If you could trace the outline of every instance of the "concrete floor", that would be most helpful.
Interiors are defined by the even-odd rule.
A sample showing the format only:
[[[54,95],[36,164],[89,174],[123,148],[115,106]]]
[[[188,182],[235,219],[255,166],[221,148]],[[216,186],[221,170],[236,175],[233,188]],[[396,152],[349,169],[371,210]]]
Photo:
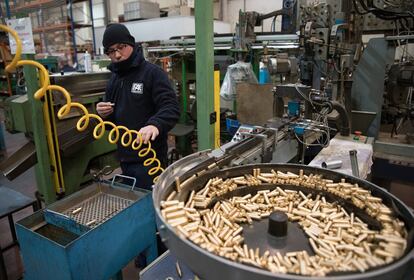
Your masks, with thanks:
[[[0,176],[0,183],[1,187],[9,187],[26,195],[34,198],[34,193],[36,190],[36,186],[34,168],[33,167],[11,182],[5,178]],[[8,276],[9,280],[21,279],[23,275],[24,269],[18,247],[17,245],[3,253]],[[390,191],[398,197],[410,207],[414,207],[414,197],[412,194],[412,186],[408,185],[403,182],[392,182],[391,185]],[[23,134],[11,134],[7,132],[4,132],[7,152],[7,154],[11,154],[23,145],[27,140]],[[12,241],[10,233],[9,225],[7,219],[2,219],[0,222],[0,243],[3,248]],[[124,279],[138,279],[139,275],[139,269],[136,268],[132,261],[127,267],[123,269],[123,275]],[[33,213],[31,208],[28,208],[14,214],[14,221],[17,221]],[[2,114],[0,109],[0,119]]]

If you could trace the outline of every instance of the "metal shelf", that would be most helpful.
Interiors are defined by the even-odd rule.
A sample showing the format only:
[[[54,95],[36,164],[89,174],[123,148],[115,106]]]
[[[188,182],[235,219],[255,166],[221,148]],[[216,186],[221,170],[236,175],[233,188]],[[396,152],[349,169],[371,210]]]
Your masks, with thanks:
[[[66,23],[58,24],[54,25],[46,26],[35,28],[33,29],[33,33],[37,33],[49,31],[67,30],[71,31],[70,30],[72,27],[70,22]],[[74,28],[79,29],[79,28],[92,27],[92,24],[74,24]]]
[[[77,63],[77,35],[75,30],[82,28],[92,28],[92,48],[91,53],[94,54],[96,50],[95,33],[94,26],[92,0],[44,0],[22,1],[14,1],[14,5],[8,5],[13,3],[13,1],[5,0],[6,6],[11,8],[8,11],[8,16],[14,16],[20,14],[30,14],[33,21],[38,24],[33,24],[33,33],[40,37],[40,41],[42,42],[42,52],[49,53],[52,45],[57,47],[57,49],[62,49],[59,43],[48,35],[64,36],[63,41],[72,43],[73,53],[71,50],[71,55],[74,63]],[[82,2],[88,2],[89,11],[87,12],[89,20],[82,24],[74,21],[74,11],[78,8],[73,5]],[[52,8],[60,8],[60,17],[63,23],[53,24],[47,24],[49,19],[49,10]],[[54,31],[62,31],[63,33],[54,34],[47,34]],[[88,43],[86,39],[84,43]],[[65,35],[63,32],[68,32]],[[69,47],[66,44],[65,47]]]
[[[70,1],[62,0],[57,0],[59,1],[53,0],[39,0],[35,1],[32,1],[26,4],[17,6],[15,7],[11,7],[10,10],[13,14],[18,12],[20,13],[24,12],[29,13],[37,11],[40,8],[52,8],[61,6],[62,4],[66,4]],[[87,1],[88,0],[73,0],[72,3],[73,4],[75,3]]]

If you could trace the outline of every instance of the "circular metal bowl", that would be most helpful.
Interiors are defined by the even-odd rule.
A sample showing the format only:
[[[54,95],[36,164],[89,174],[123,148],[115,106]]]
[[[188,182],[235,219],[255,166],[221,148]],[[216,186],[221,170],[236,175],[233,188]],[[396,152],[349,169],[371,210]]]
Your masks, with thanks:
[[[190,241],[179,237],[161,215],[160,208],[160,202],[166,199],[173,189],[175,177],[187,178],[194,173],[195,167],[200,162],[207,158],[206,153],[197,153],[177,161],[163,172],[153,190],[153,199],[155,208],[157,224],[162,240],[171,251],[175,255],[202,279],[254,280],[295,279],[307,280],[311,277],[291,274],[278,274],[262,269],[238,263],[208,252]],[[414,251],[413,247],[414,235],[414,216],[411,210],[397,198],[385,190],[367,181],[333,171],[319,168],[293,164],[256,164],[224,169],[216,171],[206,172],[199,176],[184,188],[179,194],[179,199],[184,201],[190,192],[198,186],[202,186],[209,178],[218,176],[223,178],[237,176],[248,173],[254,168],[260,168],[262,172],[267,172],[273,169],[285,172],[299,173],[300,168],[307,174],[322,174],[326,178],[338,181],[342,178],[351,183],[357,183],[360,187],[370,190],[372,194],[383,199],[383,203],[392,209],[400,220],[404,222],[408,233],[407,248],[403,256],[399,259],[388,265],[372,269],[363,273],[355,272],[344,274],[331,274],[324,277],[312,277],[312,279],[331,279],[339,280],[362,279],[413,279]]]

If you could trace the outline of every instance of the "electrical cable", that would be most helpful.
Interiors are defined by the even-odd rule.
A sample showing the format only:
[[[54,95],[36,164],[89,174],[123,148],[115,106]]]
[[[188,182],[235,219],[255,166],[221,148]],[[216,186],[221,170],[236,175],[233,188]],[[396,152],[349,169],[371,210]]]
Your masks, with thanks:
[[[388,0],[383,0],[383,1],[386,5],[396,8],[398,8],[402,5],[401,0],[399,4],[392,3],[392,1]]]
[[[360,11],[358,6],[356,0],[352,0],[355,10],[359,15],[365,15],[371,12],[368,11],[364,11],[362,12]]]
[[[56,91],[61,92],[64,96],[67,102],[58,111],[57,115],[60,120],[69,114],[72,108],[79,108],[84,114],[78,121],[76,125],[77,130],[81,132],[86,130],[89,124],[91,119],[96,119],[98,122],[93,131],[93,135],[95,139],[99,139],[104,136],[107,126],[111,127],[108,136],[108,143],[115,144],[120,140],[122,146],[127,147],[131,146],[132,149],[138,152],[138,157],[146,157],[151,154],[153,155],[144,160],[143,165],[147,167],[153,164],[156,165],[148,170],[148,174],[152,176],[159,172],[164,171],[154,149],[150,147],[152,142],[148,141],[147,147],[141,148],[143,144],[142,134],[136,130],[129,129],[124,126],[118,126],[111,122],[105,121],[98,115],[89,113],[87,108],[84,105],[77,102],[72,102],[71,97],[66,89],[57,85],[51,85],[49,74],[43,65],[33,60],[21,60],[22,48],[22,43],[16,31],[4,25],[0,25],[0,29],[11,34],[16,42],[16,53],[12,60],[12,62],[6,66],[5,71],[10,72],[20,66],[27,65],[33,66],[37,68],[39,73],[40,88],[35,92],[34,97],[37,101],[44,97],[47,91]],[[153,182],[156,182],[159,176],[153,178]]]
[[[274,16],[271,23],[271,32],[275,32],[275,25],[277,16]]]
[[[308,97],[299,89],[298,84],[294,84],[294,86],[297,92],[307,101],[311,103],[312,107],[314,107],[313,104],[312,100]]]
[[[319,106],[321,106],[324,104],[315,101],[311,101],[313,100],[309,97],[299,89],[297,82],[295,85],[294,83],[294,86],[296,90],[304,99],[305,100],[309,102],[312,106],[315,109],[314,103],[315,104]]]
[[[311,147],[314,146],[318,146],[327,147],[329,143],[329,138],[327,137],[327,138],[323,144],[321,143],[316,144],[312,143],[306,143],[301,140],[298,136],[297,133],[294,132],[295,137],[299,143],[303,144],[302,145]],[[319,131],[325,134],[327,136],[327,133],[325,132]]]
[[[366,15],[364,14],[372,13],[377,17],[384,20],[392,20],[404,18],[413,18],[414,20],[414,15],[413,13],[409,11],[404,13],[391,11],[386,10],[378,8],[371,0],[368,4],[369,5],[365,4],[364,0],[359,0],[358,2],[364,11],[362,12],[360,11],[358,6],[356,0],[352,0],[356,12],[361,15]]]

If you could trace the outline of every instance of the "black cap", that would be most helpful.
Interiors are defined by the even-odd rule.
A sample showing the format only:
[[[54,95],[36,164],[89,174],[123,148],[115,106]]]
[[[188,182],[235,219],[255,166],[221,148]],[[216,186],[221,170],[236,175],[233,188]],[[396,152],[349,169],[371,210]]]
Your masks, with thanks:
[[[288,220],[288,216],[283,212],[279,211],[275,211],[274,213],[273,211],[269,217],[268,233],[276,237],[285,237],[287,234]]]
[[[135,39],[130,33],[126,26],[123,25],[118,23],[114,23],[108,25],[105,30],[102,43],[105,49],[107,49],[111,46],[115,44],[119,44],[121,43],[130,45],[134,47],[135,45]]]

